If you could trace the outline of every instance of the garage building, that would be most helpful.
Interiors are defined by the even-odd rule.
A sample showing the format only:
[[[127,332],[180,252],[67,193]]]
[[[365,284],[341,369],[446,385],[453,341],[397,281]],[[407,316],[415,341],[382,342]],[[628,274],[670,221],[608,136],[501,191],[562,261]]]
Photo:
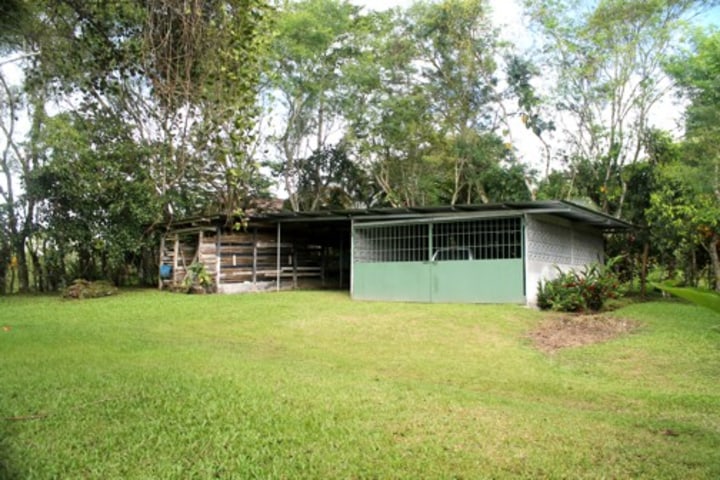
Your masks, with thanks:
[[[241,231],[232,228],[233,222],[222,216],[200,217],[171,224],[163,242],[161,264],[173,272],[160,286],[181,281],[189,261],[203,262],[207,271],[212,272],[218,292],[231,292],[294,288],[301,286],[346,288],[354,299],[425,302],[497,303],[535,304],[539,280],[555,276],[558,269],[580,268],[591,263],[604,261],[604,232],[629,230],[632,225],[607,215],[567,201],[537,201],[474,205],[404,208],[339,210],[319,212],[268,212],[245,219]]]

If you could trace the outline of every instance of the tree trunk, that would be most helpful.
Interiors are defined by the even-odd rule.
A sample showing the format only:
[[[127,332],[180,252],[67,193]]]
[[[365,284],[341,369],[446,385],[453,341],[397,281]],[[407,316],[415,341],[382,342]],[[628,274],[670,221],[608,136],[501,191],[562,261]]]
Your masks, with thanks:
[[[720,247],[720,234],[714,232],[708,249],[710,256],[713,270],[714,274],[714,287],[715,291],[720,292],[720,256],[718,252],[718,248]]]
[[[29,254],[32,262],[33,270],[33,275],[34,287],[35,291],[41,292],[45,292],[45,278],[41,263],[40,258],[36,251],[30,249]]]
[[[18,287],[20,292],[25,292],[29,291],[29,271],[27,261],[27,253],[25,247],[25,238],[21,231],[16,237],[14,244],[15,253],[17,260]]]
[[[643,250],[641,260],[641,278],[640,293],[642,298],[645,298],[647,294],[647,284],[648,262],[650,246],[650,242],[646,241],[643,246]]]

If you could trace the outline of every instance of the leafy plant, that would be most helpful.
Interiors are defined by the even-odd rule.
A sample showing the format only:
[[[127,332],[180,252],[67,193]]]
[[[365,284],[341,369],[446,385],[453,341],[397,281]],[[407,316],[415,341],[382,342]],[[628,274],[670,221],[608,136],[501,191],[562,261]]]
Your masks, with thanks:
[[[574,269],[564,271],[557,267],[558,277],[544,282],[540,281],[538,287],[538,305],[539,309],[570,312],[593,311],[600,311],[607,300],[617,298],[623,294],[624,290],[613,268],[620,256],[604,264],[593,263],[578,271]]]
[[[207,271],[204,264],[194,261],[188,268],[188,273],[183,282],[183,286],[187,288],[189,293],[192,293],[196,290],[197,286],[205,292],[211,291],[213,284],[213,278]]]
[[[720,314],[720,294],[712,291],[706,291],[695,288],[686,288],[674,287],[666,284],[652,283],[652,286],[672,295],[673,295],[688,301],[696,305],[710,309]]]

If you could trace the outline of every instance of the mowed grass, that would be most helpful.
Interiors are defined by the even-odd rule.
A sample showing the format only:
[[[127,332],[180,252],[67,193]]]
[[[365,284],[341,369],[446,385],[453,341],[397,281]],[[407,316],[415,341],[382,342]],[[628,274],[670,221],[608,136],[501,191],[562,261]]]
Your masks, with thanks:
[[[0,333],[0,478],[288,478],[720,478],[720,316],[708,310],[674,302],[631,305],[613,314],[641,321],[642,328],[634,334],[607,343],[542,354],[525,337],[547,315],[518,306],[438,305],[354,302],[342,293],[298,292],[218,296],[191,296],[146,291],[87,301],[65,301],[52,297],[0,297]]]

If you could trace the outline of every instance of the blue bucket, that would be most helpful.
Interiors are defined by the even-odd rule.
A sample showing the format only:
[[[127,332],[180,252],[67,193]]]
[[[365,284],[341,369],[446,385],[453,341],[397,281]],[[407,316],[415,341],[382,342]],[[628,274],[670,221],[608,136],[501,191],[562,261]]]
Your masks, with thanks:
[[[160,277],[163,278],[170,278],[172,273],[172,266],[167,264],[162,264],[160,267]]]

